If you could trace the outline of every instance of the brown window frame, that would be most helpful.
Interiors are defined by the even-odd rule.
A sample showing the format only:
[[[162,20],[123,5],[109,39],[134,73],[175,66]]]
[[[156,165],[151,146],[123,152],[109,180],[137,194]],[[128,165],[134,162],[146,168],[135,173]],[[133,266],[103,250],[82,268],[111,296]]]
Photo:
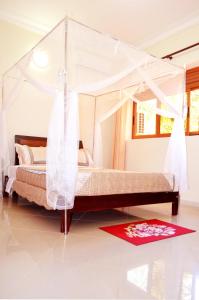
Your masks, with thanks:
[[[192,91],[198,89],[199,89],[199,67],[195,67],[186,71],[186,84],[187,104],[188,108],[187,113],[186,126],[186,130],[185,134],[189,136],[195,135],[199,135],[199,131],[190,131],[190,96]],[[138,135],[137,132],[137,126],[136,128],[137,120],[137,105],[134,101],[133,105],[133,109],[132,128],[132,139],[156,138],[164,137],[168,137],[172,134],[164,134],[160,133],[160,124],[161,116],[157,115],[156,116],[156,132],[155,134],[145,135]]]

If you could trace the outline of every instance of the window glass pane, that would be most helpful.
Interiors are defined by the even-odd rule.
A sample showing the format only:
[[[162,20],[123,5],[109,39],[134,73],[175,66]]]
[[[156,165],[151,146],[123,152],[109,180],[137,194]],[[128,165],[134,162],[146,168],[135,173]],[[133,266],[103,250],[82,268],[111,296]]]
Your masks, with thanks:
[[[161,115],[160,120],[160,133],[163,134],[168,134],[172,132],[173,127],[174,119],[163,117]],[[181,97],[177,96],[179,95],[175,95],[173,96],[169,96],[168,98],[171,103],[175,106],[177,110],[179,110],[179,106],[182,105],[181,102]],[[164,109],[165,109],[166,106],[165,105],[161,103],[161,108]],[[186,123],[185,121],[185,125],[186,127]]]
[[[156,115],[154,112],[154,108],[156,107],[157,103],[156,99],[151,99],[153,100],[149,100],[138,103],[137,106],[136,126],[137,130],[136,135],[148,135],[155,134],[156,132]]]
[[[194,132],[199,131],[199,89],[191,91],[190,96],[190,131]]]
[[[163,134],[171,133],[172,131],[174,119],[167,118],[165,117],[161,117],[160,120],[160,133]]]

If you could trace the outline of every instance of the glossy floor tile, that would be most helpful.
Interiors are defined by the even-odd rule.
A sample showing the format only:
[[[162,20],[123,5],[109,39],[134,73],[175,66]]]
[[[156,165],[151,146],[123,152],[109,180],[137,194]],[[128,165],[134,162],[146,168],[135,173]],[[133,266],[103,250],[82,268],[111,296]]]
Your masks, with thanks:
[[[156,218],[193,229],[199,230],[199,209],[181,205],[178,217],[171,217],[171,204],[154,205],[116,210],[78,214],[74,216],[70,232],[66,237],[59,232],[59,213],[51,212],[33,205],[21,199],[16,203],[9,199],[0,199],[0,298],[7,299],[58,298],[73,299],[77,298],[102,299],[115,299],[190,300],[199,300],[199,236],[198,232],[143,245],[138,247],[98,229],[97,227],[145,219]]]

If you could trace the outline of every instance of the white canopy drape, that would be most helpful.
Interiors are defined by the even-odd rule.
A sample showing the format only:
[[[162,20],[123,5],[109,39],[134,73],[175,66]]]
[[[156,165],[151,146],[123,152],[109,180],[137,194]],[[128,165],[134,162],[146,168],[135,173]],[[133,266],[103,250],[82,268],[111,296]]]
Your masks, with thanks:
[[[97,166],[102,165],[101,154],[102,154],[101,129],[101,123],[115,113],[129,99],[136,102],[154,98],[164,105],[164,109],[156,107],[156,113],[161,115],[175,118],[174,127],[169,144],[165,165],[165,170],[176,175],[176,184],[181,191],[186,187],[186,148],[184,132],[184,123],[183,119],[185,114],[184,95],[184,69],[172,65],[149,55],[129,45],[95,31],[70,19],[64,20],[32,50],[4,75],[3,82],[3,103],[0,118],[0,127],[3,145],[1,154],[2,170],[5,175],[9,160],[5,153],[9,153],[6,132],[6,113],[10,106],[7,104],[17,99],[31,97],[30,87],[35,89],[39,93],[45,94],[54,99],[49,125],[47,151],[47,199],[50,206],[55,209],[68,209],[73,208],[77,174],[77,155],[79,135],[78,108],[78,94],[83,93],[90,94],[97,98],[101,94],[108,94],[112,91],[119,90],[119,97],[114,105],[107,104],[106,108],[100,109],[96,112],[95,127],[94,159]],[[47,66],[36,64],[34,55],[37,50],[47,55]],[[171,95],[178,97],[178,106],[172,103]],[[142,84],[145,93],[140,93],[139,88]],[[21,87],[20,94],[16,96],[19,87]]]

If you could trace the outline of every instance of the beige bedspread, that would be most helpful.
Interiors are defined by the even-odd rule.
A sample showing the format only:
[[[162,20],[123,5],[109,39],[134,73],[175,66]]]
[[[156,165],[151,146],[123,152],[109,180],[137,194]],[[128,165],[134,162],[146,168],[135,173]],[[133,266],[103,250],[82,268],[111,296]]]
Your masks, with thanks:
[[[109,169],[105,169],[84,167],[79,168],[76,190],[76,195],[83,196],[102,195],[145,192],[158,192],[173,191],[173,176],[159,173],[137,173],[129,171],[122,171]],[[16,174],[16,179],[13,184],[13,190],[23,197],[38,204],[43,206],[48,209],[51,208],[47,205],[46,196],[46,181],[45,166],[35,166],[33,167],[18,167]]]
[[[42,188],[37,187],[23,182],[21,181],[15,180],[13,184],[13,190],[17,192],[17,194],[26,199],[39,205],[44,207],[49,210],[53,210],[52,209],[49,205],[48,207],[46,196],[46,190]]]
[[[78,179],[76,189],[76,195],[84,195],[88,196],[95,195],[120,194],[127,193],[152,192],[169,191],[173,191],[173,176],[166,175],[159,173],[140,173],[128,171],[122,171],[109,169],[105,169],[84,167],[79,167]],[[46,188],[46,182],[45,167],[36,167],[32,168],[18,168],[16,176],[16,180],[44,189]]]

